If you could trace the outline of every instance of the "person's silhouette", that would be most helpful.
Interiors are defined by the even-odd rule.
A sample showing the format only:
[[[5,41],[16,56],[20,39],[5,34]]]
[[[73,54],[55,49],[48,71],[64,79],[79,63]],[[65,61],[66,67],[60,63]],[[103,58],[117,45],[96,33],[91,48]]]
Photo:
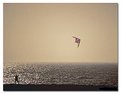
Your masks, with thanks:
[[[15,75],[15,84],[17,84],[18,83],[19,85],[18,75]]]

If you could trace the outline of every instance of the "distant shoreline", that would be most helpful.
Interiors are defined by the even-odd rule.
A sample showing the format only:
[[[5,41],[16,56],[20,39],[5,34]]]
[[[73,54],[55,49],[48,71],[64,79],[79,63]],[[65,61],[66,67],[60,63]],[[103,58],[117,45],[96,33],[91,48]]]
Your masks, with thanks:
[[[99,63],[93,62],[21,62],[23,63],[17,62],[19,63],[15,62],[17,63],[13,62],[11,63],[5,63],[3,64],[3,68],[10,66],[15,66],[28,65],[114,65],[118,66],[118,62],[97,62]]]
[[[64,84],[51,84],[53,85],[45,84],[38,85],[32,84],[3,84],[3,90],[6,91],[118,91],[118,87],[106,86],[101,86],[103,85],[97,86],[89,85],[85,86],[87,85],[78,85]]]

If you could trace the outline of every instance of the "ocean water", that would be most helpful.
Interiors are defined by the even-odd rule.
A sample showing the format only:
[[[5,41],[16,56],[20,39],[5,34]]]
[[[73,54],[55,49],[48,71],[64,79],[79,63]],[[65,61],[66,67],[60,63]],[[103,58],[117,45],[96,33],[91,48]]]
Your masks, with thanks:
[[[19,84],[68,84],[85,85],[92,85],[99,86],[97,85],[112,86],[118,86],[118,65],[116,64],[76,64],[72,63],[74,64],[28,64],[14,65],[4,66],[3,80],[3,84],[14,84],[15,78],[14,78],[16,74],[19,76]]]

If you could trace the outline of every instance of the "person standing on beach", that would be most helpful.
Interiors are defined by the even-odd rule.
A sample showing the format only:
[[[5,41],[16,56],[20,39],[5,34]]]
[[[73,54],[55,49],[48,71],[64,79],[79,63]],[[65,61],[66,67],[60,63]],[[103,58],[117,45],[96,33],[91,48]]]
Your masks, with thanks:
[[[19,85],[18,75],[15,75],[15,84],[17,84],[18,83]]]

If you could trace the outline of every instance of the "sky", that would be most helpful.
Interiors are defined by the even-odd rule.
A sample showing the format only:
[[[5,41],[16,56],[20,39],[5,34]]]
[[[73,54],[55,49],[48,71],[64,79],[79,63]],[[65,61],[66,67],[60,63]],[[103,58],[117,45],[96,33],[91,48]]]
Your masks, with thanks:
[[[93,63],[91,62],[100,63],[104,62],[111,63],[117,63],[118,61],[118,8],[118,4],[114,3],[108,4],[105,3],[101,4],[72,4],[30,4],[4,3],[4,21],[3,25],[4,31],[3,29],[4,36],[3,34],[4,40],[4,63],[6,64],[17,63],[32,63],[37,62],[41,63],[45,62],[50,63],[65,63],[76,62],[80,63],[87,62]],[[75,36],[81,39],[80,45],[78,48],[73,37],[71,36]]]

